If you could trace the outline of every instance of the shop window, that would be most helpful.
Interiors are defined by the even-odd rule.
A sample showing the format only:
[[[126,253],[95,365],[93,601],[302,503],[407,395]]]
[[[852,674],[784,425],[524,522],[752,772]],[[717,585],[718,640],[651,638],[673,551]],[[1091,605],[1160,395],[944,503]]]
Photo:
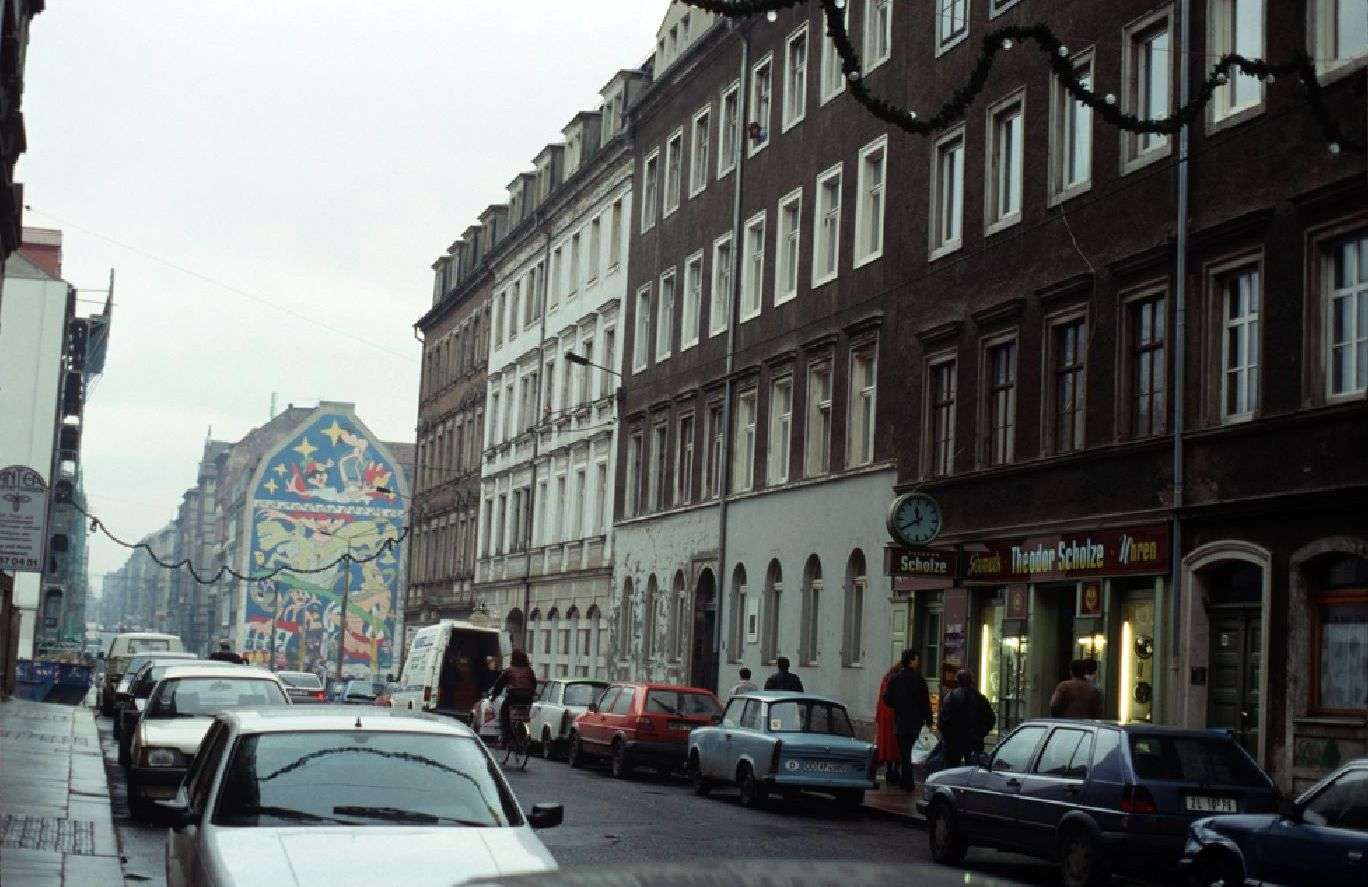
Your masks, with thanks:
[[[1344,557],[1331,562],[1324,568],[1311,602],[1312,666],[1313,685],[1312,708],[1319,713],[1361,716],[1368,712],[1368,558]]]
[[[1121,619],[1118,655],[1119,665],[1117,719],[1123,723],[1152,722],[1155,672],[1154,656],[1157,644],[1155,633],[1155,601],[1152,588],[1125,593],[1121,606]]]
[[[1002,650],[1003,619],[1005,614],[1005,593],[1000,590],[988,592],[979,609],[979,625],[977,675],[979,688],[996,713],[1001,711],[1003,679],[1002,668],[1003,663]]]

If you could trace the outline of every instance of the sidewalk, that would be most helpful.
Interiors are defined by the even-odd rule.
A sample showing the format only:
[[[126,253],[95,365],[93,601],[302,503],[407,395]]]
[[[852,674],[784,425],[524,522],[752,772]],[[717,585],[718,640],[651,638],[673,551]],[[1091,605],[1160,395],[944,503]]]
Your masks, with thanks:
[[[925,819],[915,811],[915,802],[920,790],[920,785],[917,793],[909,794],[896,787],[884,784],[880,789],[866,792],[864,803],[866,810],[880,816],[901,818],[910,823],[925,824]]]
[[[122,885],[123,881],[102,752],[91,708],[13,699],[0,703],[0,882],[7,887],[44,887],[62,885]]]

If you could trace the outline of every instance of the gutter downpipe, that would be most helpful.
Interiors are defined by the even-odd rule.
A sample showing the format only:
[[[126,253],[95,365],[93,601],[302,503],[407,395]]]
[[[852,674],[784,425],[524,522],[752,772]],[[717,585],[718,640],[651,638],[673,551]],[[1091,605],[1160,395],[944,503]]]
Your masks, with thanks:
[[[545,387],[545,379],[540,377],[544,370],[544,353],[546,334],[547,306],[546,302],[547,278],[549,272],[552,235],[544,210],[537,208],[538,227],[545,226],[542,271],[535,296],[538,300],[539,320],[539,339],[537,345],[537,380],[531,429],[532,433],[531,471],[527,497],[527,517],[523,541],[525,554],[523,606],[523,651],[528,653],[533,639],[528,636],[530,609],[532,544],[533,528],[536,517],[536,500],[539,448],[543,412],[542,393]]]
[[[1186,296],[1189,194],[1189,128],[1186,123],[1179,129],[1178,140],[1175,296],[1172,447],[1171,588],[1170,624],[1173,686],[1169,695],[1176,708],[1178,688],[1184,685],[1181,672],[1182,634],[1179,630],[1183,605],[1182,568],[1182,526],[1180,512],[1184,505],[1184,451]],[[1187,54],[1191,45],[1191,0],[1179,0],[1179,97],[1180,107],[1186,107],[1190,96],[1190,62]]]
[[[414,586],[417,542],[419,535],[416,527],[417,509],[417,501],[420,489],[424,489],[422,474],[425,467],[419,455],[419,447],[415,442],[414,467],[408,509],[408,524],[409,536],[405,561],[405,591],[410,592]],[[420,345],[421,351],[420,374],[420,409],[426,393],[423,376],[426,369],[426,339],[416,322],[412,328],[414,338]],[[400,659],[397,674],[402,674],[408,651],[407,644],[400,643]],[[415,425],[415,440],[419,426]],[[422,600],[419,605],[420,615],[422,610]],[[407,627],[406,618],[401,624]]]
[[[739,315],[739,299],[742,247],[741,216],[743,188],[742,176],[745,157],[746,121],[748,114],[748,91],[745,87],[749,58],[749,33],[745,25],[740,25],[741,38],[740,87],[738,91],[737,137],[731,234],[732,238],[732,266],[725,367],[725,383],[722,422],[723,440],[721,446],[719,513],[718,572],[715,605],[719,613],[723,612],[730,580],[726,569],[728,500],[730,491],[734,380],[732,376],[734,365],[736,331]],[[723,634],[728,627],[721,619],[716,619],[711,653],[720,670],[720,653]],[[731,619],[741,619],[741,614],[731,613]]]

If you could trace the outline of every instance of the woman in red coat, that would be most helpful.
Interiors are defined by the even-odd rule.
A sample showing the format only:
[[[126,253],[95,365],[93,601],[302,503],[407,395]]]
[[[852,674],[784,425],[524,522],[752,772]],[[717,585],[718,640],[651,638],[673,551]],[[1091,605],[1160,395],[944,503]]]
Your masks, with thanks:
[[[883,677],[878,693],[876,707],[876,764],[886,764],[885,780],[887,785],[897,785],[900,778],[901,766],[907,763],[900,760],[899,744],[896,735],[894,710],[883,701],[887,689],[890,682],[900,669],[900,664],[895,663]]]

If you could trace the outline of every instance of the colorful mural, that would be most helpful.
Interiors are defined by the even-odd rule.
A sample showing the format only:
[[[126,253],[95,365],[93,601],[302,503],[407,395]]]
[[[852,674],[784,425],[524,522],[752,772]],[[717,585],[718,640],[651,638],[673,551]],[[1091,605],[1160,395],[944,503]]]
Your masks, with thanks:
[[[343,673],[353,677],[384,676],[395,669],[396,618],[402,581],[402,544],[381,552],[386,540],[397,538],[403,530],[407,487],[401,473],[353,415],[330,410],[316,414],[262,463],[253,489],[250,564],[253,573],[263,573],[283,564],[308,569],[330,564],[347,553],[357,559],[375,558],[363,563],[340,564],[319,573],[283,572],[250,588],[245,604],[246,637],[241,640],[243,653],[251,662],[284,668],[334,674],[339,637],[343,637]],[[340,617],[345,596],[346,620]]]

